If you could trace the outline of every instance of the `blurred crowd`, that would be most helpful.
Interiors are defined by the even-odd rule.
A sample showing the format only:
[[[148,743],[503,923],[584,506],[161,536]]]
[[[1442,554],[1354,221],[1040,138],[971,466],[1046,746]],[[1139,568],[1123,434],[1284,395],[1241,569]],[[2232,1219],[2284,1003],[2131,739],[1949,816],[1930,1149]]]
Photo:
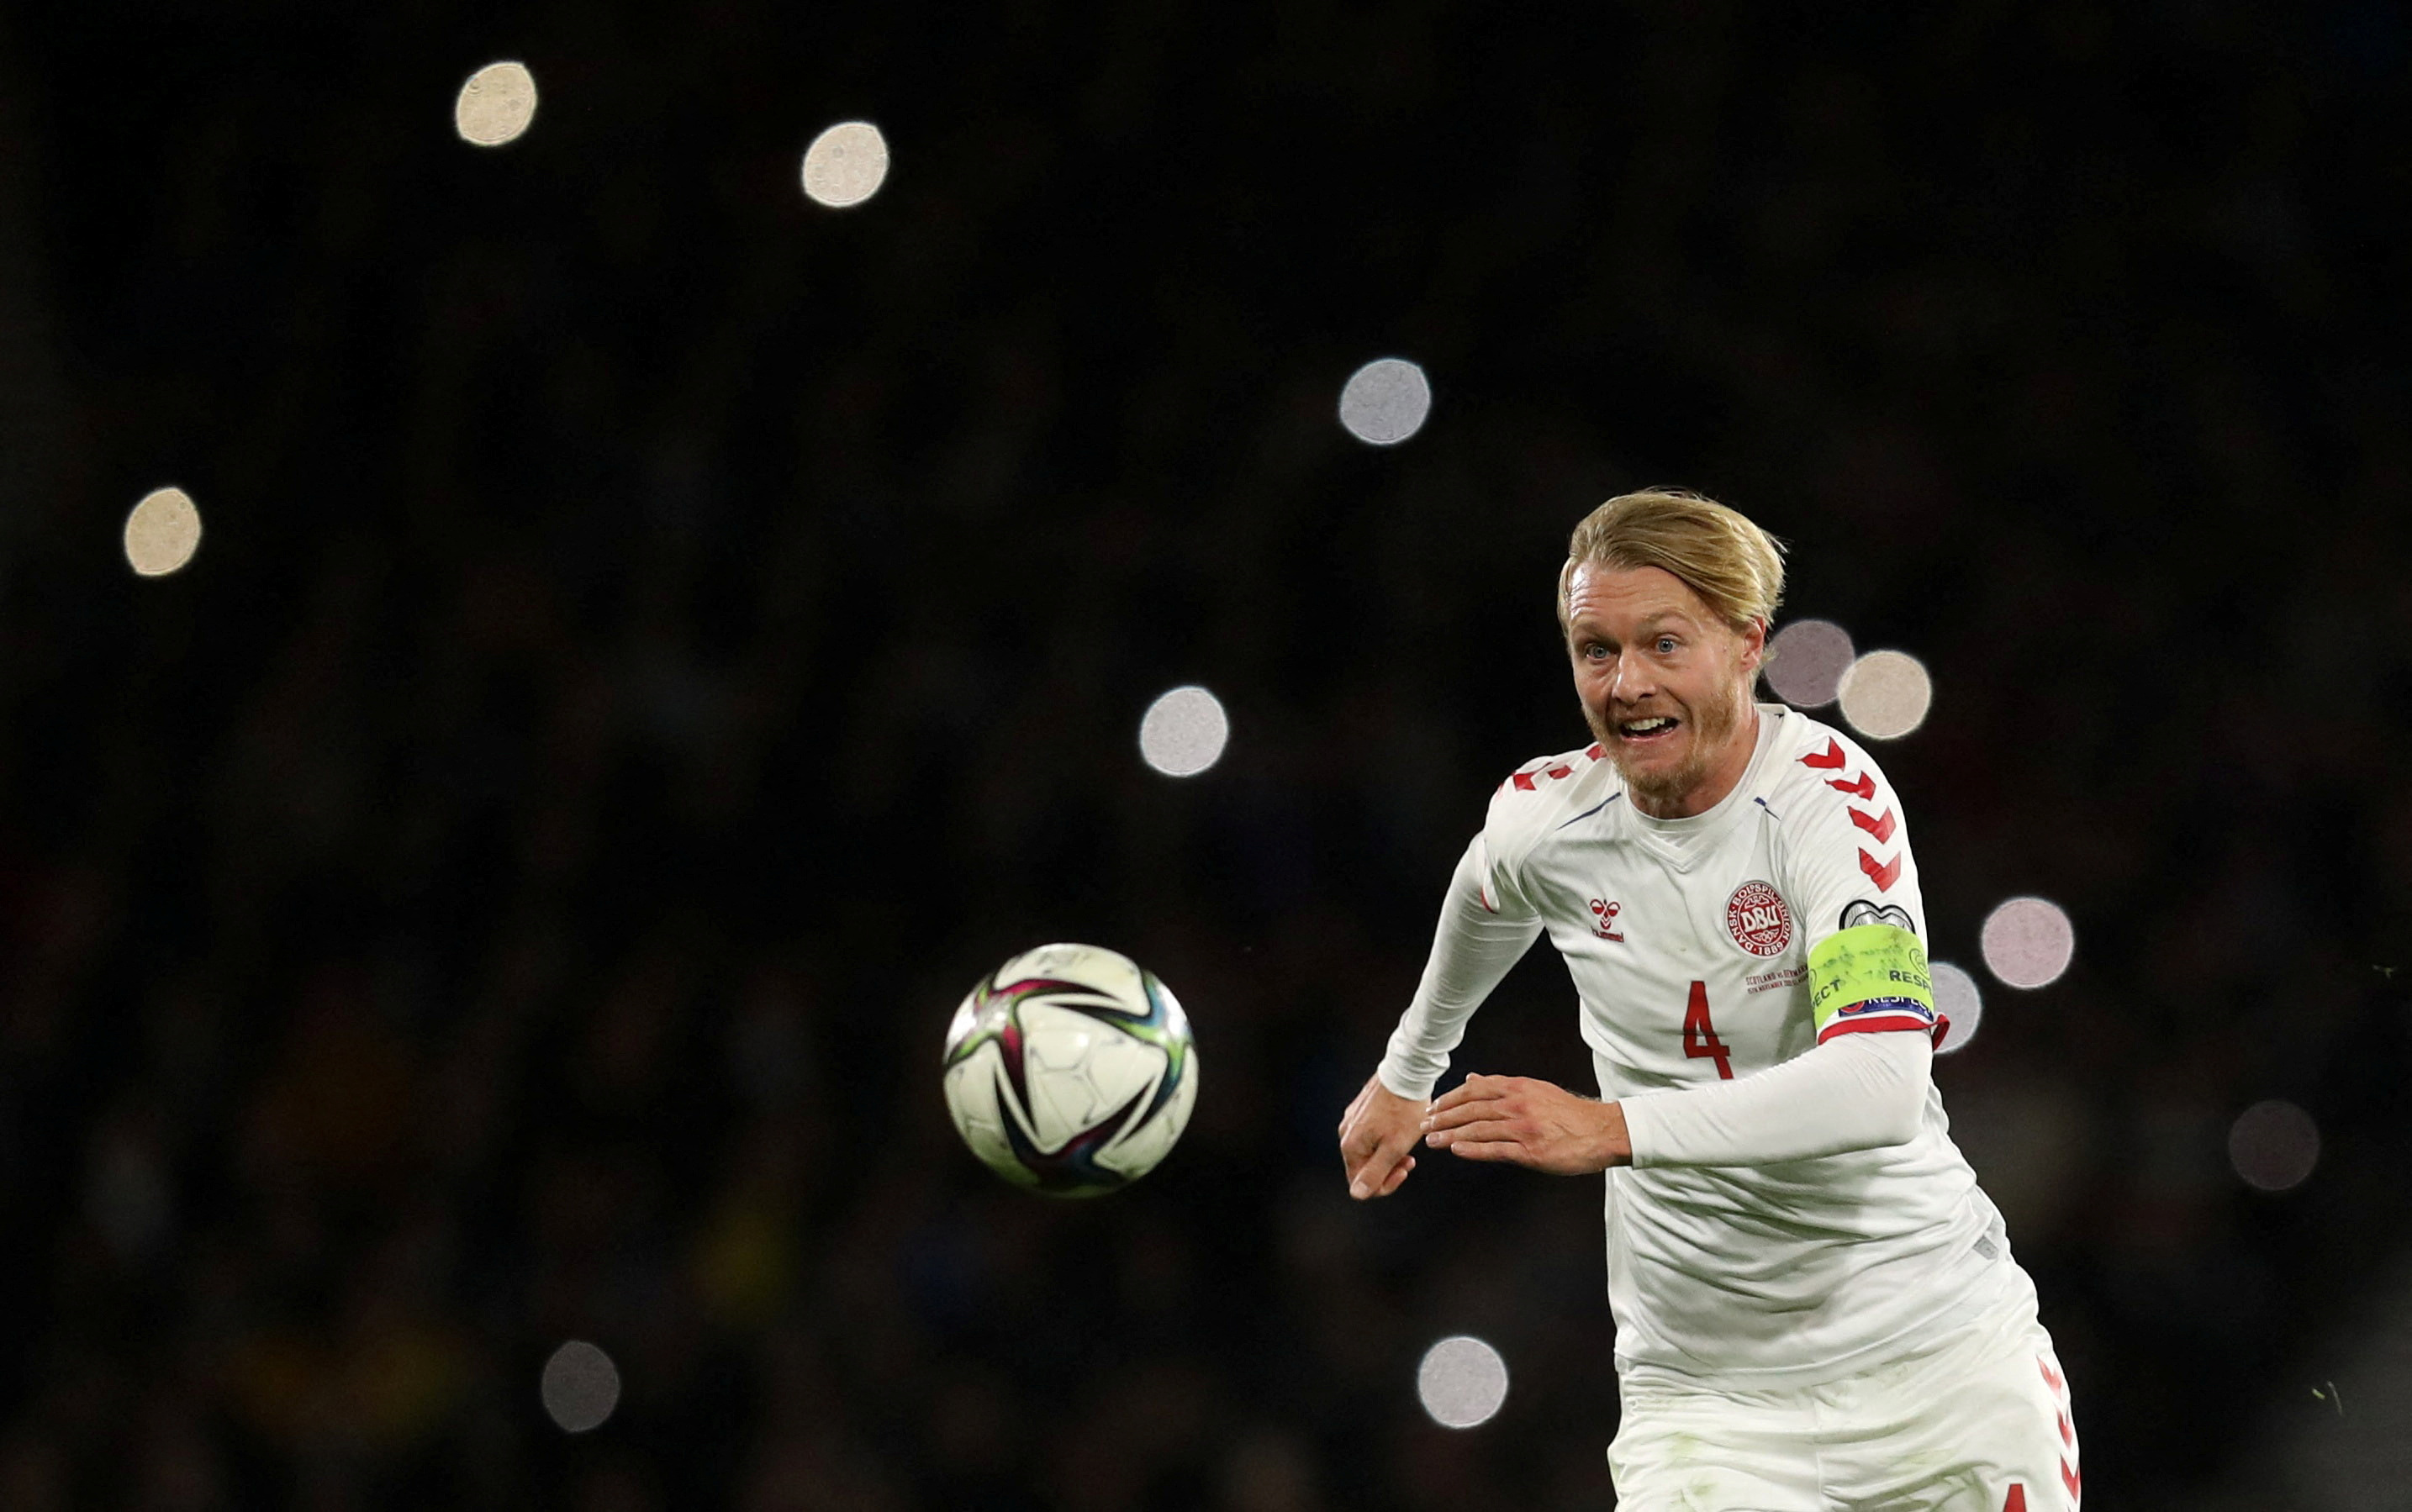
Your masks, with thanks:
[[[363,1509],[427,1505],[1241,1512],[1605,1507],[1615,1403],[1596,1183],[1427,1163],[1393,1200],[1346,1201],[1331,1132],[1418,977],[1441,882],[1508,769],[1584,741],[1548,605],[1566,530],[1608,493],[1663,481],[1723,496],[1794,543],[1790,605],[1927,662],[1934,713],[1881,757],[1915,818],[1938,955],[1975,967],[1977,925],[2006,896],[2048,896],[2076,919],[2076,967],[2033,994],[1991,984],[1978,1038],[1938,1068],[1949,1111],[2044,1297],[2105,1506],[2257,1507],[2286,1490],[2256,1446],[2295,1429],[2403,1229],[2412,800],[2390,776],[2412,688],[2404,293],[2406,24],[2390,7],[1947,7],[1863,28],[1818,10],[1651,5],[1584,22],[1304,7],[826,16],[723,0],[703,24],[621,6],[334,18],[263,3],[149,13],[104,0],[9,23],[0,309],[31,312],[0,357],[0,417],[57,416],[10,463],[0,547],[0,1217],[7,1230],[0,1507]],[[1060,937],[1125,949],[1174,986],[1199,1030],[1202,1099],[1173,1158],[1127,1194],[1068,1205],[1006,1189],[959,1148],[938,1098],[938,1039],[956,999],[1010,951]],[[1478,1018],[1459,1065],[1588,1083],[1568,983],[1541,949]],[[1395,352],[1434,375],[1433,422],[1398,448],[1360,447],[1332,418],[1347,373]],[[1417,1406],[1418,1355],[1458,1331],[1496,1343],[1511,1373],[1499,1418],[1452,1432]],[[796,192],[795,154],[824,124],[877,119],[897,164],[879,197],[840,215]],[[2259,1195],[2228,1168],[2229,1123],[2265,1096],[2308,1109],[2324,1147],[2302,1188]],[[485,153],[450,136],[448,91],[493,55],[523,56],[546,95],[525,140]],[[1147,700],[1194,680],[1232,712],[1225,760],[1177,782],[1137,759]],[[125,508],[170,480],[196,497],[208,533],[190,569],[137,581],[114,552]],[[545,1416],[538,1373],[565,1339],[600,1344],[624,1382],[609,1422],[571,1436]]]

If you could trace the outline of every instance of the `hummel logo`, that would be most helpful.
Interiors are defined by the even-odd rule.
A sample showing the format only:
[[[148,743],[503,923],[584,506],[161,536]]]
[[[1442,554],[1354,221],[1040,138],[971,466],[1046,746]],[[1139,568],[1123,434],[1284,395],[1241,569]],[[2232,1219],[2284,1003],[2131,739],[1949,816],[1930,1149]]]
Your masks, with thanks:
[[[1596,919],[1592,932],[1601,939],[1623,944],[1625,935],[1611,927],[1614,919],[1621,910],[1621,904],[1615,901],[1593,899],[1588,905]]]

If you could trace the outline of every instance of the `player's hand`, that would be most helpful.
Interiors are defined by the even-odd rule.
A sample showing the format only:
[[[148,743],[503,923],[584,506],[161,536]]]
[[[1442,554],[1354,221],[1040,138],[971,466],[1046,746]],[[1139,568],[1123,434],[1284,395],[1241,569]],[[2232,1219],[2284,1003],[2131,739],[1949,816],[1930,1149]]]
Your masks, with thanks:
[[[1421,1131],[1430,1103],[1425,1100],[1402,1097],[1388,1091],[1375,1077],[1370,1079],[1346,1109],[1338,1128],[1340,1150],[1352,1197],[1361,1200],[1389,1195],[1397,1190],[1417,1164],[1411,1152]]]
[[[1425,1144],[1468,1159],[1508,1162],[1555,1174],[1585,1174],[1631,1162],[1631,1149],[1621,1104],[1584,1098],[1546,1081],[1532,1079],[1474,1075],[1434,1103],[1426,1124]]]

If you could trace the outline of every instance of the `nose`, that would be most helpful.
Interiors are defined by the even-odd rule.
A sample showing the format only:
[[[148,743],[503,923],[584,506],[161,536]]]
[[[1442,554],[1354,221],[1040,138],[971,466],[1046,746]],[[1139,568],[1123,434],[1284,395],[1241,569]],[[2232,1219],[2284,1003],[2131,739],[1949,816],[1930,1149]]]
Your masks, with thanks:
[[[1609,681],[1608,692],[1611,701],[1628,704],[1638,702],[1656,690],[1647,659],[1630,649],[1619,653],[1614,668]]]

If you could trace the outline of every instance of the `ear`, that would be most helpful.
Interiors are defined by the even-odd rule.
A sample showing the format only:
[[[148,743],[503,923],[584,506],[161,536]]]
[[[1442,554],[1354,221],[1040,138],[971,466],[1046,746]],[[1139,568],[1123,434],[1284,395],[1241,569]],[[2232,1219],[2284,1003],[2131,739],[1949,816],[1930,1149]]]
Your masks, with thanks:
[[[1764,618],[1754,619],[1741,634],[1742,647],[1741,667],[1744,672],[1754,678],[1764,662],[1766,653],[1768,623]]]

